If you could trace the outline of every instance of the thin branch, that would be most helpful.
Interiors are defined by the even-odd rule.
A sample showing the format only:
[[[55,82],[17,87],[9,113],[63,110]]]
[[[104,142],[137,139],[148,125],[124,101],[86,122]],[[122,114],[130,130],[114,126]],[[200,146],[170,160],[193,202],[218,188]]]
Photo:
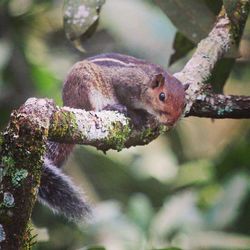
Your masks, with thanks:
[[[222,119],[226,118],[241,119],[246,118],[250,118],[250,96],[223,95],[217,94],[211,94],[205,95],[205,94],[197,97],[195,102],[192,106],[190,112],[185,115],[188,116],[193,116],[213,118]]]

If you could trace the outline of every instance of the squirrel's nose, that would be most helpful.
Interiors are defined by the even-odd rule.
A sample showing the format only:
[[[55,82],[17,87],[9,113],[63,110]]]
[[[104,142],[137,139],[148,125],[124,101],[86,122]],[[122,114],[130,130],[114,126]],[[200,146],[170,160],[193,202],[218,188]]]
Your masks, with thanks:
[[[180,109],[179,111],[175,111],[170,113],[170,115],[167,120],[167,125],[170,126],[174,126],[176,123],[180,118],[182,114],[182,110]]]
[[[178,119],[176,119],[170,118],[172,119],[168,119],[166,125],[168,126],[172,126],[170,127],[174,126]]]

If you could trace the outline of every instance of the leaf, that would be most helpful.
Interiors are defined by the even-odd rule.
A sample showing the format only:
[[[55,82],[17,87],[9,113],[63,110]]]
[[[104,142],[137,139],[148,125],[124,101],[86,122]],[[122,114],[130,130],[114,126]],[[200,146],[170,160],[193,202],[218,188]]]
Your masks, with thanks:
[[[169,63],[169,65],[171,65],[178,60],[185,56],[186,56],[187,53],[195,47],[194,43],[192,42],[179,32],[177,32],[175,38],[174,42],[173,47],[175,51],[173,55],[172,53]]]
[[[163,0],[154,0],[161,8],[168,17],[181,33],[185,35],[188,39],[196,44],[207,35],[213,25],[215,21],[215,16],[211,10],[207,6],[204,0],[171,0],[167,1]]]
[[[61,84],[60,80],[56,78],[56,77],[50,70],[45,67],[36,64],[30,63],[30,66],[31,78],[33,81],[36,88],[36,91],[41,94],[40,95],[49,97],[55,99],[58,104],[61,103]]]
[[[145,232],[147,232],[149,228],[150,223],[154,213],[152,205],[148,197],[141,193],[136,193],[138,194],[133,195],[129,201],[128,208],[128,214],[134,223],[135,223]]]
[[[210,29],[208,24],[210,23],[211,27],[214,21],[213,19],[218,12],[220,8],[222,3],[221,1],[209,0],[200,1],[196,0],[189,0],[185,1],[177,0],[165,1],[159,0],[155,0],[163,9],[180,31],[181,32],[177,32],[173,46],[175,50],[175,52],[171,57],[169,66],[178,60],[184,57],[190,50],[194,48],[194,42],[199,42],[199,40],[206,36]],[[216,93],[221,93],[235,62],[235,59],[231,59],[238,57],[237,47],[232,47],[226,58],[219,61],[216,66],[211,77],[207,82],[211,83]],[[200,35],[198,36],[200,37],[197,41],[190,36],[191,32],[187,30],[189,29]],[[200,16],[200,13],[193,13],[196,9],[196,12],[203,11],[203,15],[206,12],[210,13],[210,16],[205,17]],[[192,19],[188,19],[188,15],[192,15]],[[205,29],[201,27],[204,24]],[[214,14],[213,18],[210,17]],[[185,17],[188,20],[184,20]],[[184,10],[185,6],[187,8]]]
[[[242,205],[248,194],[248,176],[243,173],[238,174],[233,176],[224,184],[224,189],[217,201],[212,208],[208,211],[206,219],[208,224],[213,225],[213,227],[218,229],[228,227],[236,219],[239,214],[240,210],[240,206]]]
[[[168,247],[168,248],[154,249],[152,250],[182,250],[180,248],[174,247]]]
[[[211,161],[207,160],[203,159],[205,160],[197,160],[188,162],[184,164],[180,167],[178,175],[173,184],[175,188],[180,187],[191,185],[199,185],[207,183],[212,180],[214,174],[213,170],[213,164]]]
[[[227,14],[229,18],[233,23],[234,20],[234,13],[237,6],[239,2],[238,0],[223,0],[223,4],[225,8]]]
[[[216,15],[218,14],[221,9],[223,3],[222,0],[205,0],[206,4],[211,11]]]
[[[84,50],[81,45],[81,40],[82,40],[92,35],[95,31],[97,27],[98,23],[100,10],[102,6],[105,2],[105,0],[66,0],[64,7],[64,28],[67,38],[80,50]]]
[[[233,58],[224,58],[217,62],[217,63],[210,78],[209,78],[207,82],[212,85],[213,89],[216,93],[221,93],[223,92],[223,88],[228,78],[235,63],[235,59]]]
[[[101,246],[88,246],[90,247],[85,247],[81,250],[104,250],[107,249]]]
[[[204,245],[206,246],[205,249],[213,249],[230,250],[228,249],[235,250],[233,249],[249,250],[250,243],[250,239],[247,235],[236,233],[229,233],[221,231],[216,230],[208,231],[203,231],[192,234],[192,238],[189,243],[190,243],[190,249],[204,249]]]

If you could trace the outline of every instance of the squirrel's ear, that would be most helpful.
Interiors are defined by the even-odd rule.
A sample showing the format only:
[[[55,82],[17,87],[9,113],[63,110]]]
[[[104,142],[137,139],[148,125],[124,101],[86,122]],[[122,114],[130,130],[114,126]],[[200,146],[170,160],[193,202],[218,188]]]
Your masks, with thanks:
[[[158,75],[155,75],[151,83],[151,88],[154,88],[152,89],[157,88],[163,86],[165,81],[165,77],[161,74],[156,74]]]

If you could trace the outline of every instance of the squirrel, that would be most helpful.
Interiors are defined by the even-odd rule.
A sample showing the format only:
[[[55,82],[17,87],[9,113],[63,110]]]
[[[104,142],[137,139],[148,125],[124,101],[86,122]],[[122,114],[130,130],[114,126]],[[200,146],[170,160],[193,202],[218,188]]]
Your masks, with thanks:
[[[175,78],[160,66],[134,57],[115,53],[103,54],[88,58],[75,64],[71,69],[67,76],[63,86],[62,96],[64,105],[73,108],[85,109],[86,111],[117,110],[130,116],[135,126],[138,126],[147,119],[155,119],[158,123],[173,127],[181,116],[185,105],[185,87]],[[73,150],[74,145],[54,142],[48,142],[38,196],[38,200],[50,207],[55,212],[61,213],[70,219],[77,220],[84,218],[88,218],[91,214],[91,208],[84,196],[68,177],[60,169],[65,161]]]

